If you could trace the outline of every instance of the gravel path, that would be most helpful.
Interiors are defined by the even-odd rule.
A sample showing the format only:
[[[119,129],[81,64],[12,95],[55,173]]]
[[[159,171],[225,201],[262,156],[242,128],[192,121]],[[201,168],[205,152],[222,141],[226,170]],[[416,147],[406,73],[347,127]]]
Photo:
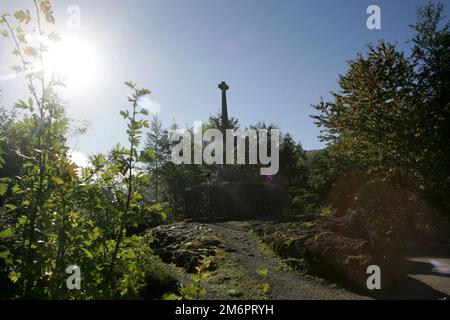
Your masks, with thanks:
[[[186,272],[193,258],[197,259],[205,254],[214,266],[200,285],[206,289],[206,294],[201,298],[206,300],[253,299],[298,300],[357,300],[370,298],[339,287],[336,285],[317,278],[306,276],[287,266],[285,262],[264,245],[260,241],[251,231],[252,222],[236,222],[204,223],[185,222],[171,225],[158,227],[154,235],[158,238],[159,250],[166,263],[174,275],[185,285],[190,284],[192,275]],[[437,257],[416,257],[407,259],[407,272],[394,284],[378,293],[374,292],[374,297],[397,300],[408,299],[433,300],[450,298],[450,258],[445,252]],[[271,286],[269,292],[262,290],[262,277],[256,272],[262,269],[268,269],[268,277],[263,281]]]
[[[407,259],[410,265],[406,275],[393,287],[387,297],[390,299],[427,300],[445,299],[449,299],[450,295],[450,259],[440,257],[436,258],[430,257],[414,257]]]
[[[265,268],[269,270],[268,282],[270,285],[270,296],[267,298],[278,300],[317,300],[366,299],[368,298],[336,287],[330,284],[307,278],[283,264],[281,260],[265,252],[256,239],[249,231],[248,225],[244,222],[225,222],[208,225],[223,239],[227,254],[226,261],[231,266],[238,266],[245,272],[241,277],[246,277],[251,278],[250,281],[257,283],[259,279],[256,270]],[[250,279],[240,279],[243,283]]]

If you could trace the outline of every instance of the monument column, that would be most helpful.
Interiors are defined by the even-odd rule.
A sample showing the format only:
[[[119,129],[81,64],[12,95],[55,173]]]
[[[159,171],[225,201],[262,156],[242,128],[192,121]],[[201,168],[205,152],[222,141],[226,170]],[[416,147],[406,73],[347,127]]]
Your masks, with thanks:
[[[229,90],[229,86],[224,82],[221,82],[218,87],[222,92],[222,125],[223,134],[225,134],[225,131],[228,127],[228,117],[227,102],[226,91]]]
[[[221,125],[221,129],[223,136],[223,163],[226,164],[226,129],[228,129],[229,121],[228,117],[227,102],[226,91],[229,90],[229,87],[223,80],[218,86],[222,93],[222,110]]]

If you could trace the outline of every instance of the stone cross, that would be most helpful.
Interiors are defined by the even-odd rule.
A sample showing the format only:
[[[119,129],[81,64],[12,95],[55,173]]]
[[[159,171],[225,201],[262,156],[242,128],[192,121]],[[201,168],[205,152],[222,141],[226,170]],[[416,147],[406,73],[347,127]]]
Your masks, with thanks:
[[[227,102],[226,91],[229,90],[229,86],[223,81],[218,86],[218,87],[222,92],[222,119],[221,117],[222,123],[222,129],[224,136],[226,132],[226,130],[228,127],[229,120],[228,117]]]
[[[218,87],[222,92],[222,111],[221,124],[221,128],[223,136],[223,162],[225,165],[226,161],[226,131],[228,127],[229,121],[228,117],[227,102],[226,91],[229,90],[229,86],[223,81],[218,85]]]

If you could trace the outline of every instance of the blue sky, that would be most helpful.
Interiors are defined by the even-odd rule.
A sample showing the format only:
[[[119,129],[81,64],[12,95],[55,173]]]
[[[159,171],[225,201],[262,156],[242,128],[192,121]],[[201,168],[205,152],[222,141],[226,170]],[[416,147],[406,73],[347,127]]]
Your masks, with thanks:
[[[82,153],[106,152],[117,142],[126,142],[125,125],[118,112],[126,105],[127,90],[122,82],[132,80],[153,91],[151,98],[161,106],[160,117],[167,126],[174,121],[183,126],[201,120],[207,121],[209,114],[219,111],[221,95],[216,85],[224,79],[230,85],[229,98],[229,114],[240,119],[242,125],[263,121],[276,124],[285,132],[289,132],[307,149],[323,148],[317,137],[319,133],[309,116],[313,111],[310,105],[319,102],[321,97],[328,98],[330,91],[337,89],[338,74],[347,71],[346,61],[355,57],[357,52],[364,52],[367,43],[375,43],[382,38],[391,41],[398,41],[401,48],[407,48],[404,42],[413,35],[408,25],[415,21],[417,7],[427,2],[416,0],[367,1],[363,0],[189,0],[132,0],[124,1],[102,0],[55,0],[56,17],[62,36],[73,34],[94,43],[101,55],[98,75],[91,85],[78,89],[65,89],[60,94],[70,102],[68,112],[74,119],[90,121],[89,132],[69,143]],[[0,82],[3,97],[2,104],[9,106],[17,99],[24,97],[25,82],[17,78]],[[65,27],[67,5],[77,5],[82,9],[82,30],[70,31]],[[382,30],[368,30],[366,26],[366,8],[372,4],[380,5],[382,15]],[[0,53],[0,76],[11,72],[6,65],[11,64],[10,45],[1,38]],[[0,11],[12,11],[32,1],[1,0]],[[446,11],[448,16],[450,1],[444,1],[448,5]]]

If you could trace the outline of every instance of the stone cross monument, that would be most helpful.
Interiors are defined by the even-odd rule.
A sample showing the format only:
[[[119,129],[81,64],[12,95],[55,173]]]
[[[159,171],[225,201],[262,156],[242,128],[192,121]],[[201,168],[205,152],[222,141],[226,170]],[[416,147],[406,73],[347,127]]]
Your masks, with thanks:
[[[222,93],[222,107],[221,128],[224,139],[223,144],[224,151],[223,153],[224,165],[226,162],[226,150],[225,152],[226,146],[226,130],[228,127],[229,123],[227,106],[227,102],[226,91],[229,90],[229,87],[223,80],[218,86]]]
[[[228,124],[229,120],[228,117],[227,102],[226,91],[229,90],[229,86],[223,81],[218,86],[218,87],[222,92],[222,127],[223,133],[224,135],[226,131],[224,131],[228,128]]]

